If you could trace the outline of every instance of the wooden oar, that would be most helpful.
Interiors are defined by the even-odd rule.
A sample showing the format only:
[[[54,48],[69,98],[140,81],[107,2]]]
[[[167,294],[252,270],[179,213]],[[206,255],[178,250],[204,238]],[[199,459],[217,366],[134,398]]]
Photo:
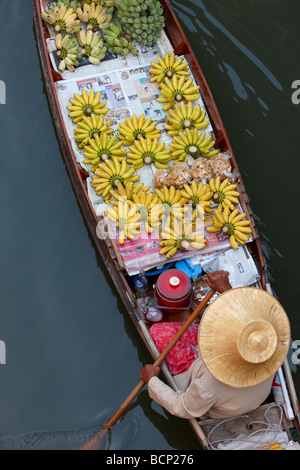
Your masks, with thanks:
[[[144,386],[145,382],[141,380],[132,391],[112,417],[111,417],[107,423],[100,431],[97,436],[83,446],[80,450],[98,450],[100,447],[102,439],[106,436],[107,432],[114,426]],[[196,308],[183,325],[162,353],[158,357],[153,364],[155,366],[160,366],[168,354],[184,333],[193,322],[196,318],[202,309],[204,308],[215,293],[215,292],[212,288],[205,297]]]

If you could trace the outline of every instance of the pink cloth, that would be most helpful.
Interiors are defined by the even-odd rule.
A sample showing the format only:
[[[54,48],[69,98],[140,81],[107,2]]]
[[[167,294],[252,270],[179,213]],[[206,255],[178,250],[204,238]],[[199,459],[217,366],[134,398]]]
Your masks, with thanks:
[[[199,357],[198,348],[198,343],[197,339],[198,335],[198,324],[193,323],[185,332],[166,357],[165,361],[172,375],[176,375],[187,371],[192,363]],[[183,323],[175,322],[165,322],[163,323],[157,323],[152,325],[150,329],[150,334],[156,345],[160,353],[165,349],[183,325]]]

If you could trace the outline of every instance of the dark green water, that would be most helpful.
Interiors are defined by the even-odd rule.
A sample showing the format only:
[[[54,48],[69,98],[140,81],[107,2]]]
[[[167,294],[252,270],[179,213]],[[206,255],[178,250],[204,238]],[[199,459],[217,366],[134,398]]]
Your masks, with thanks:
[[[0,77],[6,84],[6,105],[0,105],[0,208],[1,220],[0,243],[1,251],[0,274],[1,297],[0,324],[0,338],[6,345],[6,365],[0,365],[0,449],[75,449],[95,434],[117,409],[139,380],[140,368],[150,359],[103,268],[84,223],[67,173],[49,112],[36,45],[30,0],[1,0],[1,6],[6,12],[5,18],[0,17],[1,54]],[[292,82],[300,78],[299,61],[299,2],[278,0],[172,0],[172,5],[203,69],[221,115],[237,160],[250,199],[270,273],[273,290],[288,313],[291,321],[293,340],[300,338],[298,317],[299,249],[298,244],[299,222],[298,184],[300,166],[298,137],[300,106],[292,103]],[[145,389],[112,432],[105,445],[111,449],[198,449],[198,444],[186,422],[167,415],[160,407],[150,403]],[[293,376],[299,394],[300,382],[297,366],[293,364]],[[13,41],[5,41],[13,33]]]

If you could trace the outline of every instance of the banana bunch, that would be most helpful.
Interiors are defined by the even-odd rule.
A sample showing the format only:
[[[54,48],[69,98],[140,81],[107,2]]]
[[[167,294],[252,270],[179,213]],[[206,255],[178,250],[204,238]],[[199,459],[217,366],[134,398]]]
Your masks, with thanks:
[[[85,32],[81,29],[77,33],[77,39],[79,44],[82,48],[80,52],[82,56],[87,56],[90,63],[96,65],[98,65],[105,55],[107,49],[104,45],[103,41],[98,32],[94,32],[90,29]]]
[[[232,210],[234,210],[236,205],[239,203],[238,197],[241,196],[239,192],[235,191],[237,185],[235,184],[230,185],[228,178],[221,182],[220,177],[221,176],[217,176],[215,180],[213,178],[209,180],[209,185],[213,194],[213,202],[219,204],[223,209],[227,206]]]
[[[162,97],[157,97],[157,102],[164,103],[163,110],[167,111],[175,105],[175,102],[188,101],[197,101],[200,96],[199,91],[199,86],[194,86],[193,79],[187,79],[183,75],[178,81],[177,75],[173,74],[171,81],[167,76],[164,82],[159,84]]]
[[[175,53],[173,52],[170,54],[166,51],[164,58],[158,56],[157,58],[158,62],[152,62],[149,64],[153,67],[149,69],[149,73],[154,76],[150,78],[150,82],[158,82],[159,84],[164,81],[166,77],[170,79],[175,75],[179,78],[182,76],[186,76],[190,75],[190,71],[188,69],[188,63],[184,59],[184,55],[176,60],[175,59]]]
[[[164,18],[163,9],[159,1],[155,0],[115,0],[115,8],[116,6],[118,16],[124,24],[124,29],[139,43],[146,46],[152,46],[160,36],[164,25]]]
[[[227,205],[222,211],[222,206],[219,206],[215,211],[213,217],[213,225],[206,227],[207,232],[218,232],[222,231],[224,234],[229,236],[230,243],[233,249],[238,249],[239,245],[244,245],[248,240],[252,231],[249,225],[252,223],[248,220],[244,220],[247,214],[243,213],[239,214],[239,210],[235,208],[232,212]]]
[[[190,131],[187,127],[185,133],[180,131],[178,135],[173,137],[173,141],[170,145],[170,149],[172,150],[172,159],[176,159],[176,161],[186,161],[188,156],[190,156],[195,159],[201,156],[209,158],[219,153],[220,149],[216,149],[210,150],[215,146],[215,142],[210,135],[205,138],[206,134],[204,130],[200,135],[197,128]]]
[[[123,28],[121,24],[118,20],[114,20],[116,21],[110,23],[108,27],[103,32],[103,37],[110,53],[119,54],[126,57],[130,53],[134,55],[139,54],[133,42],[128,34],[123,34]]]
[[[79,0],[79,4],[80,2],[82,5],[86,3],[86,4],[90,5],[92,3],[97,4],[102,3],[106,6],[109,7],[113,7],[114,5],[114,0]]]
[[[121,201],[118,205],[112,208],[108,208],[105,212],[105,214],[115,225],[118,230],[118,239],[120,244],[124,244],[126,238],[134,240],[135,236],[141,233],[139,229],[141,225],[140,216],[135,207],[128,208],[127,202]]]
[[[104,133],[109,134],[113,133],[113,129],[110,127],[111,121],[104,122],[104,115],[97,116],[93,113],[90,117],[84,116],[82,120],[78,122],[77,128],[74,130],[75,140],[78,144],[78,148],[84,148],[88,144],[90,139],[94,139],[96,135],[99,136]]]
[[[107,102],[105,101],[100,102],[101,96],[101,92],[96,93],[92,89],[89,95],[83,88],[82,95],[74,94],[74,99],[69,100],[72,106],[67,106],[67,108],[70,112],[68,117],[72,118],[74,123],[76,123],[82,120],[84,116],[90,116],[94,114],[98,115],[107,113],[109,109],[104,107]]]
[[[210,200],[213,194],[210,189],[209,185],[206,185],[201,182],[197,184],[195,181],[192,181],[191,185],[185,184],[181,191],[181,196],[185,198],[185,204],[191,204],[193,212],[192,213],[191,220],[194,222],[198,214],[203,221],[205,220],[205,213],[210,213],[214,211],[210,208],[214,203]]]
[[[155,192],[163,206],[163,214],[165,218],[165,222],[164,226],[169,227],[173,226],[175,219],[183,220],[184,214],[188,209],[188,207],[184,207],[185,201],[181,194],[180,190],[176,190],[174,186],[166,187],[168,186],[164,186],[160,189],[154,188]]]
[[[81,5],[81,1],[79,0],[59,0],[58,2],[54,2],[52,3],[52,7],[58,7],[60,8],[63,4],[67,6],[69,8],[73,8],[74,12],[75,12],[77,7]]]
[[[125,149],[121,149],[121,142],[117,141],[117,136],[110,136],[104,133],[99,136],[96,133],[93,139],[89,139],[89,143],[85,145],[83,154],[86,159],[82,162],[92,165],[92,172],[97,168],[99,163],[108,159],[111,158],[118,161],[122,161],[125,157]]]
[[[76,10],[76,12],[80,21],[87,24],[87,30],[89,29],[93,30],[100,29],[102,30],[107,28],[112,18],[112,13],[109,13],[107,8],[102,2],[97,4],[93,1],[90,5],[86,3],[84,3],[82,8],[78,7]]]
[[[164,142],[159,144],[157,139],[152,139],[147,136],[147,138],[140,137],[140,140],[136,140],[133,145],[129,147],[130,152],[127,153],[128,162],[136,169],[142,168],[145,164],[149,165],[153,163],[157,168],[162,169],[166,169],[169,167],[167,163],[171,160],[170,149],[166,148]]]
[[[102,196],[104,200],[108,200],[110,195],[110,190],[117,187],[118,183],[124,184],[128,181],[136,182],[141,177],[138,175],[133,176],[135,169],[130,167],[124,158],[121,163],[118,159],[114,158],[112,160],[106,159],[104,163],[100,163],[95,171],[95,174],[92,179],[92,184],[98,196]]]
[[[106,0],[80,0],[80,2],[82,5],[86,4],[90,5],[91,3],[98,4],[105,3],[105,4],[107,3]]]
[[[159,251],[160,255],[165,255],[168,260],[175,255],[178,250],[185,251],[196,249],[203,249],[206,245],[206,240],[202,231],[195,231],[192,223],[183,224],[179,222],[175,219],[173,228],[165,227],[162,232],[162,236],[163,240],[158,243],[163,248]]]
[[[191,130],[195,128],[199,130],[205,129],[209,125],[209,120],[207,117],[205,120],[206,112],[205,108],[203,111],[198,103],[194,108],[192,102],[188,102],[187,106],[182,100],[179,105],[175,103],[174,109],[169,109],[169,116],[165,117],[167,124],[163,126],[167,131],[170,136],[177,136],[181,130],[181,132],[185,131],[187,128]]]
[[[134,204],[130,204],[140,215],[140,219],[144,226],[146,231],[149,233],[153,232],[153,228],[161,227],[161,218],[163,210],[162,206],[158,198],[152,192],[148,193],[144,191],[140,191],[139,193],[132,193],[132,199]]]
[[[60,62],[58,67],[61,72],[64,72],[66,68],[72,72],[76,69],[74,68],[79,65],[78,58],[80,55],[77,44],[76,38],[72,38],[70,34],[66,34],[63,39],[62,33],[58,33],[55,38],[56,46],[57,50],[56,54]]]
[[[160,130],[156,128],[157,122],[152,120],[151,118],[146,119],[144,113],[139,116],[139,119],[134,113],[131,118],[127,117],[125,121],[119,125],[119,129],[120,135],[117,137],[122,141],[123,145],[129,146],[134,143],[134,141],[138,140],[142,137],[144,138],[159,139],[161,134],[160,135]]]
[[[57,6],[49,8],[48,13],[42,10],[42,17],[44,21],[48,24],[53,26],[56,34],[60,33],[62,31],[66,31],[66,33],[71,34],[79,30],[80,19],[77,19],[77,15],[73,8],[68,8],[67,4],[62,4],[61,6]]]
[[[112,14],[114,11],[114,0],[79,0],[76,1],[80,4],[76,6],[80,6],[79,7],[82,5],[83,7],[85,3],[86,4],[90,5],[91,3],[98,4],[104,4],[104,5],[107,9],[109,11],[107,12]]]
[[[141,191],[144,191],[146,194],[151,188],[151,186],[146,186],[145,187],[143,183],[138,183],[134,184],[133,182],[129,181],[128,181],[124,183],[126,184],[118,183],[117,186],[118,192],[113,189],[110,190],[110,196],[114,198],[115,200],[111,199],[107,201],[107,203],[114,206],[118,204],[119,201],[123,200],[127,200],[129,205],[133,204],[132,200],[133,194],[137,194]]]

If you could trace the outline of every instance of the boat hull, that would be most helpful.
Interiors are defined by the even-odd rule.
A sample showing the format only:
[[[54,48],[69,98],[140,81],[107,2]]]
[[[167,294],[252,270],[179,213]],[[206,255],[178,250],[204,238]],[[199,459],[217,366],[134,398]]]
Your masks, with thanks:
[[[104,235],[100,224],[102,220],[96,214],[89,198],[84,182],[85,175],[78,166],[67,132],[56,91],[55,82],[62,78],[52,67],[46,44],[47,31],[42,20],[40,8],[40,0],[32,0],[37,44],[49,105],[61,150],[78,203],[88,230],[92,238],[96,250],[100,255],[109,276],[113,281],[115,288],[136,328],[143,340],[145,345],[154,359],[158,356],[158,352],[149,334],[148,329],[142,317],[131,290],[122,259],[119,254],[114,241],[99,235],[100,231]],[[253,232],[253,241],[248,245],[255,260],[261,279],[261,287],[267,289],[267,269],[255,225],[249,202],[230,143],[219,113],[207,83],[195,56],[171,7],[167,0],[159,0],[164,9],[165,19],[165,31],[174,49],[175,54],[180,55],[184,54],[196,81],[198,85],[213,128],[216,140],[216,146],[223,151],[228,151],[232,154],[231,162],[239,177],[238,189],[241,195],[241,204],[252,224]],[[215,423],[203,423],[203,427],[196,418],[189,421],[203,449],[211,449],[207,436]],[[176,389],[176,385],[164,364],[162,370],[170,386]]]

